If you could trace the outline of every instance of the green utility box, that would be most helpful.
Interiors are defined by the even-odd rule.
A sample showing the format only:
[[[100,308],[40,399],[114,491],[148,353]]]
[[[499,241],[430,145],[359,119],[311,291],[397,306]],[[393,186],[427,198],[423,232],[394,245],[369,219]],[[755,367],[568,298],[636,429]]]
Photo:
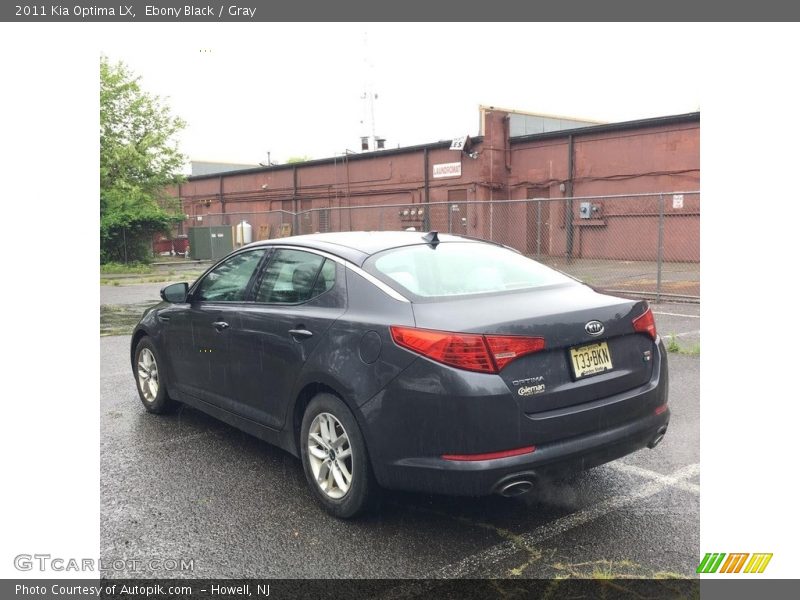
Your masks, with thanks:
[[[215,226],[211,227],[193,227],[188,229],[188,237],[190,249],[190,258],[198,260],[216,260],[221,258],[233,250],[233,228],[230,226]]]

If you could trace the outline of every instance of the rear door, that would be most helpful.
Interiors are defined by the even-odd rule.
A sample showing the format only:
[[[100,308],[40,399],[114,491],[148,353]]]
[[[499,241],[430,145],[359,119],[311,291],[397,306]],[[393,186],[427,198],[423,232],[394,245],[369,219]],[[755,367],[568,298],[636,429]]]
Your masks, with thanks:
[[[237,412],[243,416],[275,428],[281,428],[285,419],[286,407],[292,396],[297,379],[307,359],[333,323],[346,310],[346,292],[343,266],[329,258],[310,251],[284,248],[276,249],[254,284],[251,302],[241,308],[239,325],[232,335],[232,374],[235,380]]]

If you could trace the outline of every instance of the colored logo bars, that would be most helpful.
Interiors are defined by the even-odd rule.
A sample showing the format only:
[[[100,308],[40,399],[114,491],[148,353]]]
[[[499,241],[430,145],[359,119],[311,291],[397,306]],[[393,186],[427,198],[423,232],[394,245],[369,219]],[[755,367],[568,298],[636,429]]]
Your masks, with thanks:
[[[729,554],[721,553],[706,553],[696,570],[697,573],[763,573],[771,559],[773,555],[772,553],[733,553]]]

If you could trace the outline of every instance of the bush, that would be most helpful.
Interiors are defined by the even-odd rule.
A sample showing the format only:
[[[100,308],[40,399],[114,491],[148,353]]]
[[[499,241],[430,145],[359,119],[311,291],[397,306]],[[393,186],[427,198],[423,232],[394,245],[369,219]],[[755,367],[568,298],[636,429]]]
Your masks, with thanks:
[[[108,211],[101,215],[100,237],[101,253],[101,263],[115,262],[120,263],[149,263],[152,259],[152,240],[155,235],[161,233],[168,233],[172,224],[181,218],[172,216],[156,206],[149,206],[145,204],[139,206],[135,209]]]

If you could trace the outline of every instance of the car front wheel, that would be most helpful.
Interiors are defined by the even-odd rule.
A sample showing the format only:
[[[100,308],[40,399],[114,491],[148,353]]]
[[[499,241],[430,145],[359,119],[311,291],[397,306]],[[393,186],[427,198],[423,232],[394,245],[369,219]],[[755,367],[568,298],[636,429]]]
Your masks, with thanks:
[[[353,415],[342,400],[332,394],[322,393],[312,399],[305,412],[301,428],[301,453],[305,475],[315,497],[330,514],[340,518],[351,518],[369,507],[376,494],[376,485],[370,466],[363,437]]]
[[[174,406],[174,402],[167,396],[165,384],[163,378],[163,364],[155,347],[149,337],[145,336],[138,343],[135,352],[135,369],[137,388],[141,401],[148,412],[159,414],[164,413]]]

